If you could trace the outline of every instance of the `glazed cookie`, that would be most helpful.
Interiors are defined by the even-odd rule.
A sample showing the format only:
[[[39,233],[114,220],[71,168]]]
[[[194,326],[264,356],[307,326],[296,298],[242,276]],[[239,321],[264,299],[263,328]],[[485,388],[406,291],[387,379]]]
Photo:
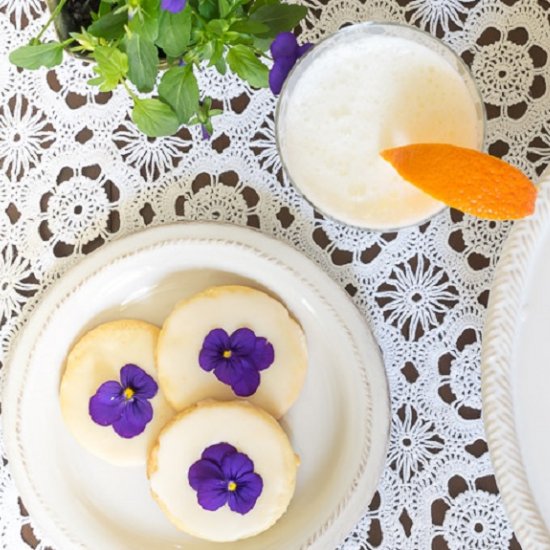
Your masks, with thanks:
[[[68,355],[60,389],[61,410],[66,424],[79,443],[95,455],[116,465],[126,466],[144,464],[151,446],[162,428],[174,413],[157,385],[154,355],[159,333],[158,327],[139,320],[120,320],[103,324],[86,333],[74,346]]]
[[[172,523],[188,534],[211,541],[224,542],[247,538],[267,530],[284,514],[294,493],[299,459],[294,453],[287,436],[275,419],[263,410],[243,401],[218,402],[205,400],[178,414],[161,432],[157,443],[152,450],[148,462],[148,475],[153,496]]]
[[[168,400],[177,411],[203,399],[212,398],[226,400],[241,397],[263,408],[278,419],[285,414],[297,398],[303,385],[307,369],[307,353],[304,332],[281,303],[263,292],[244,286],[221,286],[208,289],[178,304],[165,321],[160,334],[157,352],[159,382]]]

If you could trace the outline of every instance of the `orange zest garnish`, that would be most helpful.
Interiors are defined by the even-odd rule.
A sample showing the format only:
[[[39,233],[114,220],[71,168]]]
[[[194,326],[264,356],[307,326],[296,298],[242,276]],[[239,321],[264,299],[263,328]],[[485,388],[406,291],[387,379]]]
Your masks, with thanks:
[[[509,220],[523,218],[533,213],[538,189],[521,171],[502,160],[478,151],[446,144],[415,144],[383,150],[380,155],[392,165],[403,178],[426,193],[452,207],[481,218],[496,220]]]

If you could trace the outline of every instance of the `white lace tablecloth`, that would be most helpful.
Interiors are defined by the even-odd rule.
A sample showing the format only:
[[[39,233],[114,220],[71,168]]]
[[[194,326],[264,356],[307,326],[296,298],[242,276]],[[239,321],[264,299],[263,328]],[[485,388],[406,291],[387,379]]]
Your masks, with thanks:
[[[20,72],[7,61],[7,51],[29,39],[46,19],[42,0],[0,0],[0,278],[1,354],[4,359],[14,335],[44,290],[77,260],[108,241],[146,226],[187,219],[212,219],[252,225],[296,247],[323,267],[351,296],[370,321],[384,353],[392,400],[391,438],[385,471],[370,509],[344,543],[342,548],[429,549],[471,550],[519,548],[498,495],[480,418],[480,338],[493,271],[509,225],[477,220],[448,210],[419,228],[386,234],[355,230],[321,218],[284,179],[275,147],[273,113],[275,101],[268,89],[254,92],[231,76],[221,77],[209,72],[202,75],[202,86],[221,102],[226,113],[216,120],[216,131],[211,141],[202,141],[196,128],[173,137],[151,140],[140,134],[128,118],[129,99],[124,91],[98,95],[85,84],[92,74],[89,65],[69,57],[60,69]],[[305,0],[311,11],[303,27],[303,38],[314,42],[346,23],[371,19],[409,22],[441,37],[469,63],[488,107],[487,143],[489,151],[516,164],[534,178],[550,161],[549,0]],[[0,436],[0,549],[49,546],[25,511],[9,473]]]

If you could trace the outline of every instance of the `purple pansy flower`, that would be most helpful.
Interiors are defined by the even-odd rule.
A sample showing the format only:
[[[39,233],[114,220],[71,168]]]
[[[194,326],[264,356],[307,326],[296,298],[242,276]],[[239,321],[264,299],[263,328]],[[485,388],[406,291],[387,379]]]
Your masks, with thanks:
[[[162,0],[161,4],[161,8],[172,13],[179,13],[185,8],[186,4],[186,0]]]
[[[218,380],[230,386],[235,394],[241,397],[246,397],[254,394],[260,383],[260,375],[259,371],[267,369],[274,362],[274,348],[265,337],[257,337],[250,328],[241,328],[229,335],[224,329],[218,328],[209,332],[205,338],[199,356],[199,365],[206,371],[213,371]]]
[[[228,503],[230,510],[244,515],[253,509],[263,489],[263,480],[254,470],[254,465],[251,459],[245,454],[237,451],[235,447],[227,443],[219,443],[208,447],[203,452],[200,459],[189,468],[188,477],[189,484],[197,493],[197,500],[200,506],[206,510],[215,511]]]
[[[153,416],[153,409],[149,400],[155,396],[158,390],[158,386],[154,379],[141,368],[133,364],[127,364],[120,369],[120,381],[107,381],[101,385],[89,401],[89,413],[93,421],[102,426],[112,426],[116,433],[123,438],[132,438],[142,433]]]
[[[298,45],[296,38],[292,32],[282,32],[277,35],[273,41],[270,48],[274,62],[269,74],[269,83],[271,90],[275,95],[279,94],[286,78],[298,59],[304,55],[313,45],[310,43],[306,43],[301,46]]]

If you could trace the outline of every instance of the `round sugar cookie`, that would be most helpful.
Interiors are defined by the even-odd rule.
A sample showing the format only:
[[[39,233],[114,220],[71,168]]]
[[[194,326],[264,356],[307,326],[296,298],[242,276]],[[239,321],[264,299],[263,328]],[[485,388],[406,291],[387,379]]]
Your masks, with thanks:
[[[305,380],[308,359],[305,336],[301,328],[281,303],[264,292],[245,286],[221,286],[210,288],[178,304],[164,322],[159,339],[157,354],[159,382],[168,400],[176,410],[181,410],[198,401],[210,398],[224,400],[245,398],[254,404],[263,408],[276,418],[280,418],[292,405],[299,395]],[[227,380],[228,370],[221,373],[218,368],[223,361],[239,358],[239,351],[249,344],[250,338],[255,338],[261,349],[259,354],[244,354],[246,376],[240,380]],[[257,355],[260,359],[262,369],[252,373]],[[250,394],[250,388],[254,388],[254,377],[259,386]],[[243,333],[246,337],[245,345],[240,347]],[[219,355],[216,360],[212,360],[212,353]],[[240,371],[231,373],[238,378]],[[204,361],[200,354],[206,352]]]
[[[88,332],[76,343],[67,356],[66,367],[60,384],[60,401],[63,418],[69,429],[82,446],[100,458],[119,466],[141,465],[146,462],[148,453],[160,430],[174,413],[158,386],[155,365],[155,353],[159,332],[159,327],[137,320],[119,320],[100,325]],[[151,408],[142,401],[147,401],[152,408],[152,417],[139,435],[123,437],[116,432],[112,424],[102,426],[93,420],[90,411],[90,400],[107,381],[116,389],[120,383],[120,392],[112,398],[121,401],[121,409],[132,400],[142,399],[139,404],[140,409]],[[121,369],[126,365],[133,365],[124,373],[137,374],[140,379],[131,381],[138,383],[145,378],[149,383],[149,395],[157,388],[155,395],[150,399],[141,398],[138,391],[134,397],[132,388],[124,388],[121,383]],[[141,425],[136,430],[143,429]]]
[[[161,432],[150,454],[147,469],[152,495],[171,522],[181,530],[193,536],[216,542],[228,542],[251,537],[268,529],[284,514],[294,493],[299,462],[284,431],[275,419],[265,411],[241,400],[225,402],[204,401],[194,405],[178,414]],[[211,492],[212,484],[217,484],[215,494]]]

